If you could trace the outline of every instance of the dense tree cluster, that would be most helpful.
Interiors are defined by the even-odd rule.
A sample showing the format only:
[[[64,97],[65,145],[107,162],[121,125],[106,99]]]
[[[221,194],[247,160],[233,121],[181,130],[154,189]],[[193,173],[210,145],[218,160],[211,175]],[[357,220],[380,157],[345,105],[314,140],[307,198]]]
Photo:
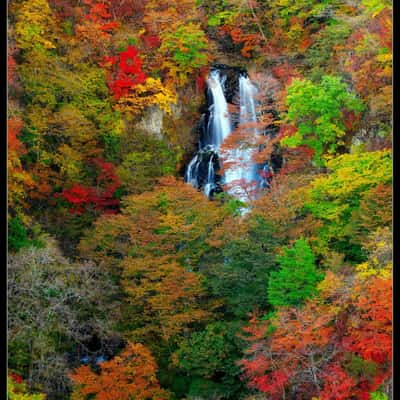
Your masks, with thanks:
[[[9,2],[8,41],[8,348],[9,370],[7,395],[9,399],[98,400],[201,400],[301,399],[306,400],[386,400],[392,395],[392,156],[391,152],[392,48],[392,8],[390,0],[339,1],[335,0],[216,0],[13,0]],[[257,129],[267,134],[249,138],[247,126],[239,126],[224,144],[226,152],[238,145],[257,145],[256,162],[260,163],[279,155],[283,165],[269,173],[270,185],[254,194],[249,184],[247,204],[224,191],[210,199],[182,180],[183,172],[197,145],[196,125],[204,106],[205,82],[212,63],[244,68],[259,89]]]

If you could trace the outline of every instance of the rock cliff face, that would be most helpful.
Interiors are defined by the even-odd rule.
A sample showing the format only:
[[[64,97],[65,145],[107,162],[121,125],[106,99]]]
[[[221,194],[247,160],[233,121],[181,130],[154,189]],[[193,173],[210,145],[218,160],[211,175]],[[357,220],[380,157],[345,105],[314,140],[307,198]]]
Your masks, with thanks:
[[[140,130],[154,136],[158,139],[163,139],[163,120],[166,114],[159,106],[150,106],[146,111],[144,115],[140,121],[136,125]],[[182,107],[179,103],[177,104],[172,104],[171,107],[172,116],[175,118],[179,118],[182,113]]]
[[[162,134],[163,122],[164,112],[157,106],[150,106],[143,117],[140,121],[136,126],[142,131],[154,136],[158,139],[162,139]]]

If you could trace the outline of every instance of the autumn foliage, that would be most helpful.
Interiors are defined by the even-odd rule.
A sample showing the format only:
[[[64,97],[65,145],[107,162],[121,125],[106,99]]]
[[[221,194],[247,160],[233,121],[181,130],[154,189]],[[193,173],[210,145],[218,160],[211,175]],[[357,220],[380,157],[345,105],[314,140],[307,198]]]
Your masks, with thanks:
[[[86,399],[94,395],[96,399],[101,400],[124,399],[128,400],[132,398],[140,400],[165,400],[169,399],[168,393],[160,388],[159,384],[156,377],[157,365],[153,357],[148,349],[139,343],[128,343],[125,349],[111,360],[103,362],[100,366],[101,371],[99,375],[93,372],[89,366],[82,366],[75,370],[71,377],[76,386],[73,395],[73,399]]]
[[[98,170],[95,187],[87,187],[76,183],[69,189],[64,189],[62,193],[58,196],[64,198],[71,205],[70,212],[80,214],[88,207],[94,207],[95,210],[111,214],[118,213],[119,199],[115,198],[116,191],[120,186],[120,182],[115,172],[115,167],[111,163],[98,159],[92,160],[92,165]]]
[[[391,298],[391,283],[389,279],[375,278],[372,282],[358,281],[356,287],[352,289],[348,280],[330,273],[320,285],[321,295],[320,299],[310,301],[301,309],[283,309],[267,322],[258,322],[253,319],[253,325],[246,329],[250,336],[251,346],[247,351],[250,357],[242,361],[244,372],[251,385],[270,394],[274,398],[280,398],[289,387],[296,387],[296,393],[303,398],[314,395],[326,399],[347,399],[353,396],[368,399],[369,393],[378,390],[391,373]],[[371,366],[371,374],[367,374],[367,365]]]
[[[103,1],[93,0],[83,0],[83,7],[76,9],[76,11],[78,22],[76,28],[76,34],[79,39],[89,42],[93,47],[102,46],[102,41],[108,39],[115,29],[119,26],[119,22],[112,19],[112,15],[110,12],[110,0]]]
[[[340,1],[336,0],[17,0],[8,2],[7,210],[9,262],[8,399],[137,400],[199,399],[242,400],[387,400],[392,397],[392,161],[392,3],[387,0]],[[217,151],[221,157],[201,160],[213,164],[217,189],[210,199],[182,179],[214,111],[207,77],[214,68],[224,71],[223,91],[228,104],[232,131]],[[254,87],[254,120],[241,124],[239,77],[246,72]],[[250,163],[263,182],[238,179],[230,184],[224,181],[224,171]]]
[[[113,69],[110,75],[108,84],[110,89],[113,94],[115,99],[117,99],[128,94],[130,89],[137,85],[145,82],[147,78],[142,69],[142,61],[138,50],[133,46],[128,46],[128,48],[117,56],[108,57],[104,60],[106,64],[110,64]]]

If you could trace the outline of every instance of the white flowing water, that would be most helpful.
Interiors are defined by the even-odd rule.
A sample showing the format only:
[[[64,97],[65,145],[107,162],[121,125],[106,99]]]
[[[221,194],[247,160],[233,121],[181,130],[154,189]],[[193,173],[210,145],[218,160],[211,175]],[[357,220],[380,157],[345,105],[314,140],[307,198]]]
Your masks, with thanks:
[[[225,77],[221,77],[219,70],[212,70],[207,80],[208,89],[212,99],[212,103],[209,108],[209,117],[207,129],[207,137],[210,141],[204,145],[194,157],[189,164],[185,176],[185,181],[197,188],[203,186],[204,193],[209,197],[213,189],[215,189],[214,156],[213,152],[216,153],[226,138],[232,132],[230,117],[228,109],[228,105],[224,95],[224,86]],[[201,176],[199,176],[199,169],[203,169],[207,167],[207,173],[201,172]],[[204,157],[210,157],[206,165],[204,163]]]
[[[229,187],[228,192],[244,200],[248,195],[244,187],[252,183],[255,184],[257,179],[257,171],[252,159],[253,152],[255,151],[255,140],[259,132],[256,126],[257,121],[256,110],[256,104],[255,97],[257,93],[257,89],[252,83],[248,77],[242,75],[239,78],[239,107],[240,105],[238,130],[243,138],[243,142],[239,147],[228,153],[228,159],[233,165],[225,171],[224,182]]]
[[[227,187],[228,192],[242,200],[248,200],[248,190],[244,186],[255,185],[259,178],[257,174],[256,166],[252,160],[252,154],[256,150],[255,139],[259,132],[255,125],[257,121],[255,97],[258,89],[253,85],[248,77],[241,75],[239,79],[239,123],[238,127],[242,141],[236,149],[221,151],[221,146],[232,131],[231,117],[228,110],[228,105],[224,93],[224,87],[225,77],[221,77],[219,70],[212,70],[207,81],[209,92],[212,97],[212,103],[209,109],[209,119],[207,129],[207,135],[209,142],[201,148],[188,165],[185,177],[185,181],[196,187],[202,187],[205,194],[209,197],[216,187],[215,182],[214,160],[217,152],[221,163],[227,165],[222,181]],[[200,164],[203,171],[201,179],[199,175]],[[207,174],[203,173],[207,167]]]
[[[189,164],[187,168],[187,169],[185,177],[185,181],[195,186],[197,185],[197,179],[195,173],[194,167],[196,164],[198,159],[198,155],[196,154]]]
[[[211,155],[208,166],[208,171],[207,182],[205,186],[204,187],[204,193],[205,193],[207,197],[209,197],[211,193],[211,191],[215,186],[214,180],[215,176],[214,171],[214,165],[213,163],[214,155],[215,154]]]
[[[231,132],[231,127],[230,116],[228,110],[228,105],[224,95],[223,86],[225,79],[221,79],[218,69],[211,72],[207,82],[212,95],[213,103],[210,107],[209,130],[212,142],[217,150]]]
[[[240,76],[239,79],[240,108],[240,118],[239,123],[242,124],[250,122],[255,123],[257,122],[256,107],[256,102],[255,98],[258,92],[258,90],[255,85],[253,85],[249,78],[244,76]],[[256,126],[247,128],[255,135],[259,135],[259,132]]]

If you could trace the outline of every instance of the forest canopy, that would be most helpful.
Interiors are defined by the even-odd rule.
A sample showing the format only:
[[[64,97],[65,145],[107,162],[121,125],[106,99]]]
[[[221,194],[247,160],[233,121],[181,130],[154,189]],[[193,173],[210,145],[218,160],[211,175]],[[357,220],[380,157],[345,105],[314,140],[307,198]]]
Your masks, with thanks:
[[[268,0],[12,0],[8,2],[7,82],[8,88],[7,140],[8,198],[8,400],[259,400],[263,399],[340,400],[384,400],[392,397],[392,3],[387,0]]]

